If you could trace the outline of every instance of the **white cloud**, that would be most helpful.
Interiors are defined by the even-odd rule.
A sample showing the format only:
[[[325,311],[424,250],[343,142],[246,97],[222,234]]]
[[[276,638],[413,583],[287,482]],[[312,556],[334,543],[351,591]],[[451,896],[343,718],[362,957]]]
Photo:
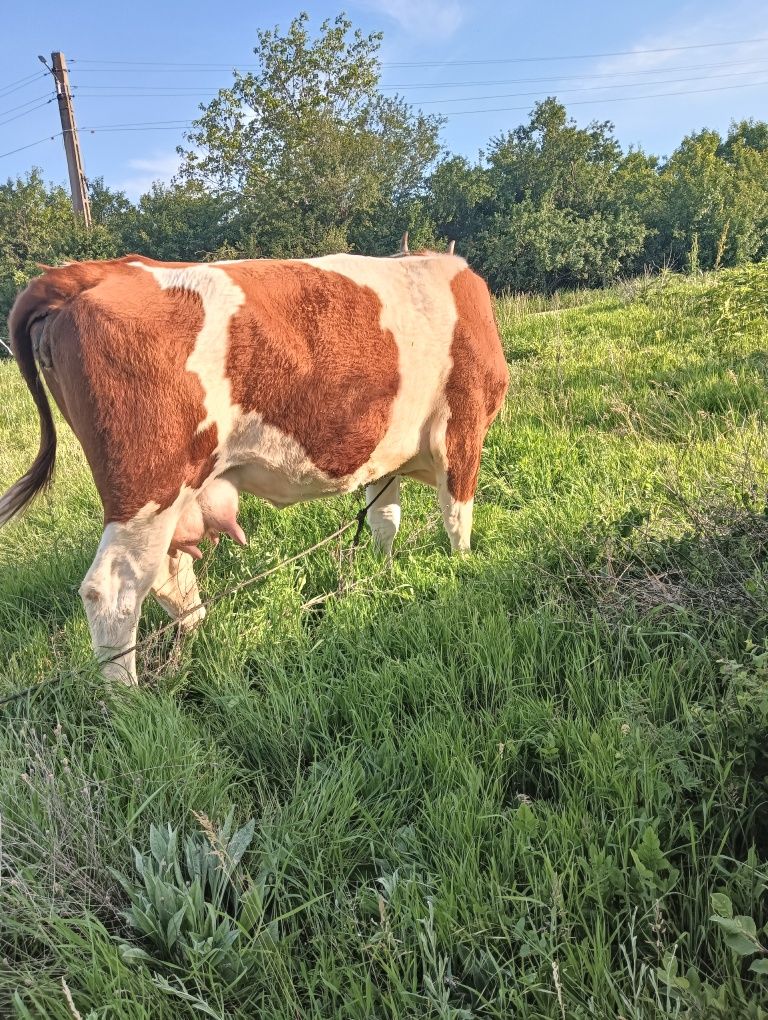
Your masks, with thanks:
[[[702,17],[690,6],[669,22],[663,31],[641,38],[634,48],[636,52],[600,61],[594,70],[603,73],[625,73],[655,71],[688,66],[697,67],[737,62],[761,62],[764,68],[768,50],[764,41],[746,41],[733,45],[721,45],[733,39],[758,40],[768,36],[768,28],[762,3],[741,2],[719,13]],[[706,70],[702,69],[702,77],[706,77]]]
[[[381,13],[397,23],[402,30],[409,35],[424,40],[444,41],[454,35],[464,21],[464,12],[459,0],[401,0],[361,0],[360,5],[370,10]]]
[[[179,156],[175,153],[159,153],[147,158],[136,158],[128,161],[128,168],[136,172],[116,182],[116,188],[125,191],[130,199],[135,200],[148,191],[156,181],[168,183],[177,172],[179,168]]]

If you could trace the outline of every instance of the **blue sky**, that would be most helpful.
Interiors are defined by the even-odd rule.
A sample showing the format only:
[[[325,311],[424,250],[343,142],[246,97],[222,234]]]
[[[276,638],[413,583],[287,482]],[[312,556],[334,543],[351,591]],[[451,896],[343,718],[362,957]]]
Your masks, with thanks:
[[[521,123],[538,97],[559,96],[579,123],[610,118],[621,141],[665,156],[685,133],[707,126],[726,131],[731,118],[768,117],[768,6],[764,0],[737,0],[733,2],[653,0],[634,5],[613,0],[588,3],[469,0],[342,0],[289,4],[248,0],[140,0],[112,5],[104,0],[38,0],[33,4],[10,4],[3,13],[2,72],[0,79],[0,181],[39,166],[47,180],[66,182],[62,140],[46,138],[60,129],[50,82],[36,56],[60,49],[69,58],[86,173],[137,197],[155,179],[169,179],[176,166],[175,147],[202,100],[230,81],[229,67],[251,64],[257,28],[287,24],[300,9],[309,11],[313,26],[344,9],[363,30],[383,30],[384,83],[427,111],[450,114],[442,139],[448,149],[475,158],[488,139]],[[221,69],[180,70],[168,63],[221,64]],[[42,142],[8,156],[5,152],[45,138]],[[172,121],[135,130],[120,126]]]

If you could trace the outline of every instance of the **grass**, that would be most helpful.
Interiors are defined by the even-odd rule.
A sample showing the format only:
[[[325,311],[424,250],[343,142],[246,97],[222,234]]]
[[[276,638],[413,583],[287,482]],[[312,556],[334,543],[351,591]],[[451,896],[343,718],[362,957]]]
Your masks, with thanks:
[[[367,545],[351,560],[346,540],[218,606],[192,641],[161,640],[143,656],[141,691],[106,690],[90,665],[87,629],[76,591],[99,539],[99,506],[79,449],[64,427],[55,493],[0,535],[0,694],[79,667],[85,673],[3,709],[0,747],[0,1015],[27,1018],[440,1018],[546,1018],[765,1017],[767,981],[749,965],[764,958],[768,861],[768,710],[765,444],[768,437],[768,266],[685,280],[667,276],[547,305],[508,297],[497,308],[512,377],[509,400],[486,443],[471,558],[451,559],[431,490],[406,483],[395,565],[388,573]],[[166,827],[211,844],[230,811],[239,826],[255,818],[255,832],[206,925],[225,921],[235,940],[225,965],[202,936],[168,950],[175,932],[144,935],[129,909],[140,885],[132,847],[145,859]],[[204,563],[203,589],[208,594],[310,544],[353,516],[360,500],[351,497],[283,511],[245,499],[242,520],[252,544],[243,552],[224,542]],[[37,423],[14,366],[0,363],[0,488],[18,477],[37,446]],[[710,897],[725,894],[737,915],[754,919],[756,936],[737,945]],[[145,636],[165,618],[148,602],[141,629]]]

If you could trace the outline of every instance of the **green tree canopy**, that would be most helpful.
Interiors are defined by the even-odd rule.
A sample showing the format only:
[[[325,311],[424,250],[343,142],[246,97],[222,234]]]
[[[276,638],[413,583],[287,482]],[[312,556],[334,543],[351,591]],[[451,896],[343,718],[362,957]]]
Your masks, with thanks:
[[[0,321],[5,321],[16,294],[38,271],[38,263],[55,264],[65,260],[110,257],[118,253],[119,243],[111,229],[97,219],[91,231],[86,231],[79,218],[74,215],[67,190],[59,186],[47,187],[38,170],[34,169],[23,178],[11,179],[0,185]]]
[[[733,125],[725,141],[716,131],[704,130],[686,137],[661,169],[660,182],[662,196],[658,218],[658,248],[675,268],[683,268],[695,250],[697,264],[705,269],[762,258],[767,254],[766,231],[768,220],[768,125],[750,122]]]
[[[648,232],[639,209],[623,198],[629,190],[629,179],[647,168],[635,155],[627,162],[608,122],[594,122],[580,129],[559,102],[551,98],[535,105],[529,122],[492,141],[487,154],[487,192],[485,224],[475,245],[482,266],[495,288],[548,289],[565,286],[596,285],[613,278],[624,264],[638,255]]]
[[[217,257],[237,257],[237,252],[229,247],[231,224],[231,202],[221,195],[207,191],[195,180],[167,185],[157,182],[139,200],[131,215],[125,217],[122,227],[122,248],[158,259],[170,261],[204,261]]]
[[[247,73],[235,72],[233,83],[206,106],[188,136],[189,148],[182,148],[184,178],[230,200],[237,225],[237,244],[242,253],[303,256],[390,242],[385,219],[396,220],[402,207],[421,193],[426,174],[438,155],[439,119],[414,113],[401,97],[385,97],[378,91],[380,34],[364,35],[343,15],[322,24],[317,38],[310,37],[307,14],[300,14],[282,36],[277,28],[259,32],[255,53],[258,69]]]
[[[768,258],[768,121],[734,121],[725,137],[709,129],[687,136],[665,162],[634,148],[624,152],[609,122],[594,121],[581,128],[554,97],[536,104],[527,121],[492,139],[476,161],[440,150],[440,119],[421,114],[398,96],[385,96],[380,88],[379,34],[364,35],[343,14],[311,33],[307,14],[301,14],[285,28],[258,32],[255,71],[234,72],[232,83],[204,107],[180,150],[183,166],[174,182],[156,184],[135,203],[97,178],[89,184],[94,227],[87,233],[72,212],[66,189],[45,183],[37,170],[0,186],[0,315],[4,318],[16,293],[40,264],[137,252],[163,260],[202,261],[220,258],[303,257],[344,250],[370,254],[394,254],[403,230],[410,230],[412,247],[442,247],[450,238],[496,290],[552,291],[557,288],[601,285],[648,268],[712,268]]]

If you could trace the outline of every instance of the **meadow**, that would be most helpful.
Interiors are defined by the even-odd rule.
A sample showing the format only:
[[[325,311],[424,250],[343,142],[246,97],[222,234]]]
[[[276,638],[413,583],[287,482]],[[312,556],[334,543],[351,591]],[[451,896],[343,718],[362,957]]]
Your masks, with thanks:
[[[365,540],[352,555],[351,534],[217,606],[190,640],[165,634],[140,655],[140,690],[105,689],[91,663],[86,623],[77,592],[100,535],[100,508],[79,447],[63,425],[54,491],[0,534],[0,696],[58,677],[0,710],[0,1015],[24,1018],[163,1020],[179,1018],[494,1018],[758,1018],[768,1016],[768,753],[768,478],[768,265],[699,276],[642,278],[605,292],[499,300],[497,311],[512,378],[508,401],[487,439],[476,510],[473,556],[451,559],[432,490],[404,484],[403,525],[390,570]],[[240,519],[251,543],[245,551],[224,542],[204,559],[201,585],[205,597],[323,538],[358,511],[360,494],[279,512],[246,497]],[[0,489],[15,481],[37,449],[37,416],[12,362],[0,362]],[[147,637],[166,620],[159,606],[147,601],[140,635]]]

